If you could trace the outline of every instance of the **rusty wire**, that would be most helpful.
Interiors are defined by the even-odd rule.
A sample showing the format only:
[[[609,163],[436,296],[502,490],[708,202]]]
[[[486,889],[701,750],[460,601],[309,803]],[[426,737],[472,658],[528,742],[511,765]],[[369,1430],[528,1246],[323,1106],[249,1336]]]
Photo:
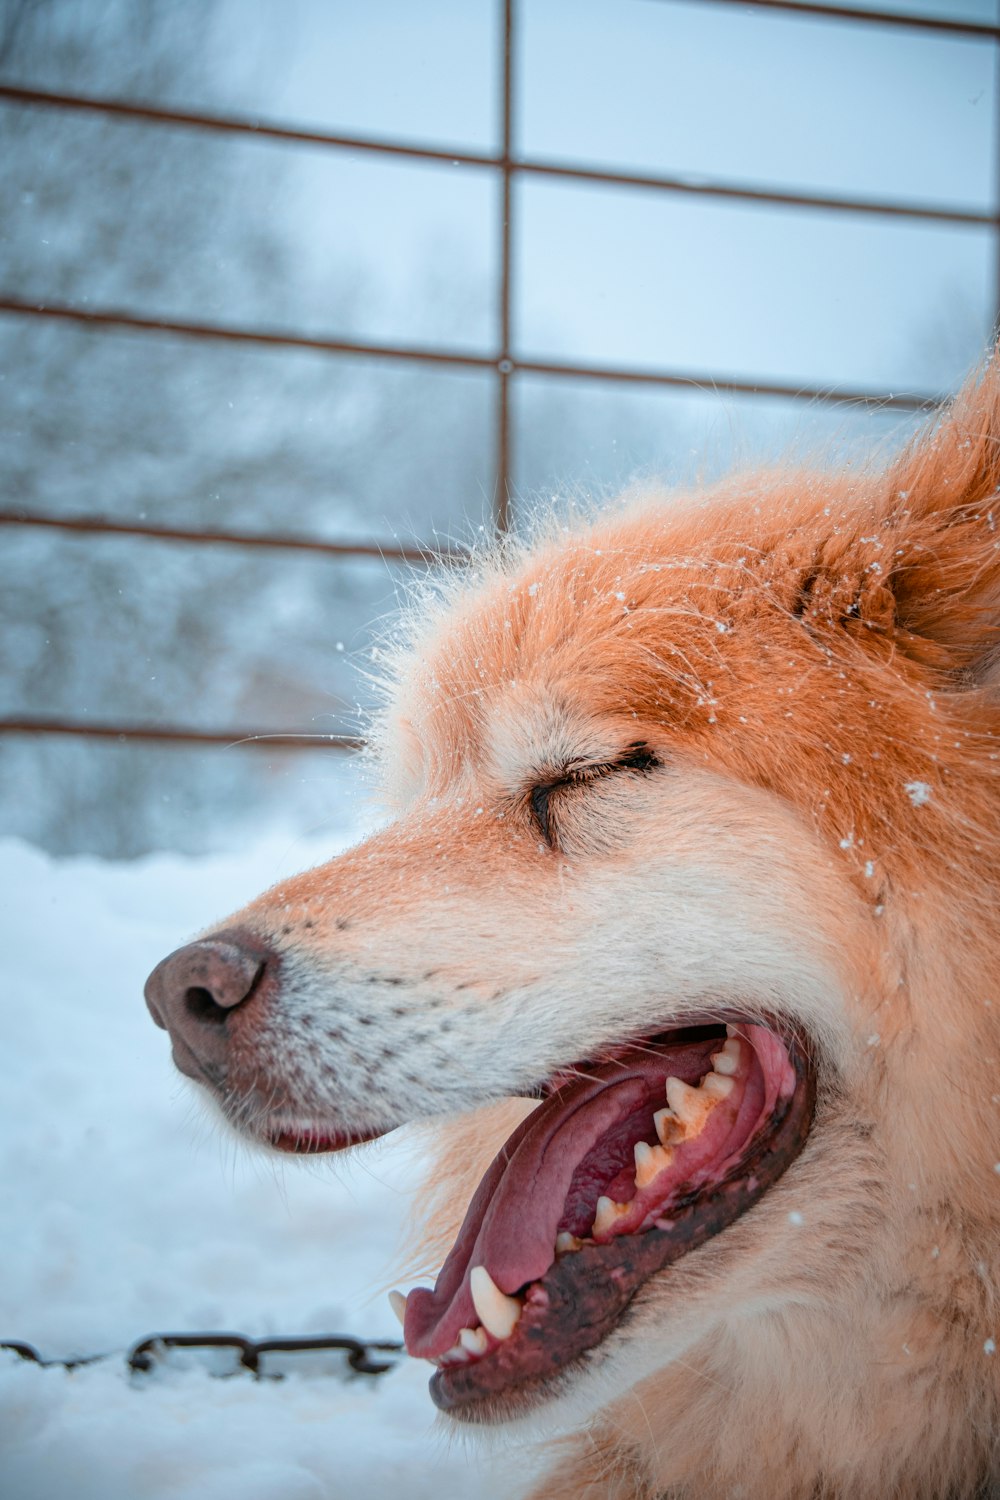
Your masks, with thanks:
[[[395,542],[366,540],[337,542],[288,534],[196,529],[113,520],[102,516],[62,516],[34,510],[0,511],[0,525],[61,529],[73,532],[118,535],[161,541],[229,545],[238,547],[298,551],[344,558],[366,558],[380,561],[432,566],[447,562],[462,562],[469,556],[463,548],[451,546],[427,548]]]
[[[0,297],[0,313],[10,314],[149,333],[353,355],[381,360],[443,365],[495,373],[502,385],[515,374],[700,390],[715,393],[772,397],[830,405],[858,405],[906,411],[930,410],[942,400],[941,393],[917,392],[895,393],[873,388],[851,388],[756,380],[738,380],[724,374],[711,374],[516,357],[509,354],[494,356],[430,346],[397,345],[305,335],[288,330],[228,325],[213,322],[145,317],[125,310],[85,308],[49,301],[39,305],[14,297]]]
[[[809,210],[944,223],[995,231],[997,246],[997,302],[1000,307],[1000,186],[995,212],[873,198],[788,192],[763,185],[686,178],[652,173],[618,172],[591,164],[548,160],[515,152],[516,0],[501,0],[499,154],[455,149],[445,146],[313,130],[279,122],[0,83],[0,102],[12,107],[35,107],[96,113],[158,128],[179,128],[259,138],[295,146],[394,156],[413,161],[496,173],[499,187],[498,276],[495,349],[478,351],[344,339],[290,330],[160,318],[125,309],[82,307],[0,293],[0,314],[76,322],[95,329],[118,329],[146,335],[209,339],[469,370],[494,380],[496,397],[493,519],[499,534],[509,527],[512,462],[511,383],[519,375],[667,388],[704,389],[736,396],[764,396],[826,404],[862,404],[907,411],[929,410],[941,399],[937,393],[883,391],[736,379],[731,375],[523,358],[515,353],[512,336],[514,180],[530,175],[627,189],[753,202],[777,210]],[[0,514],[0,525],[53,527],[95,535],[107,533],[192,544],[225,544],[421,562],[458,556],[433,547],[383,545],[372,539],[351,542],[125,523],[104,517],[68,518],[10,509]],[[0,720],[0,734],[69,735],[178,743],[242,744],[284,749],[355,748],[362,742],[352,735],[295,736],[174,726],[98,725],[76,720],[19,716]],[[987,42],[1000,42],[1000,25],[798,0],[694,0],[703,5],[734,6],[817,20],[907,28],[936,36],[954,35]]]
[[[310,732],[297,733],[239,728],[216,729],[96,722],[22,715],[12,715],[0,719],[0,733],[25,735],[80,736],[128,743],[148,741],[156,743],[190,745],[218,745],[230,748],[253,748],[271,751],[313,751],[331,749],[342,751],[358,751],[367,743],[362,737],[340,733]]]
[[[1000,26],[955,18],[925,16],[912,13],[888,11],[857,6],[818,3],[818,0],[689,0],[692,4],[738,6],[742,9],[772,10],[806,17],[922,30],[932,33],[965,36],[987,40],[1000,40]]]
[[[957,36],[973,36],[986,41],[1000,42],[1000,26],[991,26],[983,21],[962,21],[957,18],[933,15],[917,15],[906,10],[879,10],[853,5],[823,5],[822,0],[687,0],[694,5],[737,6],[742,10],[785,10],[791,14],[831,21],[866,21],[873,26],[893,26],[908,27],[912,30]]]
[[[549,177],[687,196],[718,198],[783,207],[824,210],[839,214],[869,215],[995,228],[998,215],[942,205],[871,197],[793,192],[767,186],[647,172],[624,172],[596,165],[513,154],[505,129],[503,151],[498,155],[376,137],[307,130],[274,121],[263,121],[243,116],[184,110],[134,101],[0,84],[0,102],[104,115],[143,124],[179,127],[298,145],[338,149],[351,153],[399,156],[423,163],[505,171],[512,175]]]

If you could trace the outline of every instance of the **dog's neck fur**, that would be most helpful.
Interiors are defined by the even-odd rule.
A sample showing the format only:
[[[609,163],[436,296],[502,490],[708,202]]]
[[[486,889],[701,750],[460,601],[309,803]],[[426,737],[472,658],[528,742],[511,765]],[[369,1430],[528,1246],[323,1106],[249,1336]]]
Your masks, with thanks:
[[[616,1408],[613,1424],[619,1444],[632,1453],[637,1483],[630,1489],[602,1488],[596,1475],[594,1492],[660,1500],[730,1500],[735,1495],[773,1500],[882,1500],[888,1496],[919,1500],[973,1500],[994,1477],[991,1407],[986,1389],[967,1379],[969,1330],[944,1327],[935,1312],[910,1298],[903,1283],[887,1305],[879,1291],[859,1292],[822,1318],[788,1309],[715,1341],[712,1351],[644,1383]],[[916,1404],[923,1413],[919,1448],[912,1445],[912,1413]],[[965,1421],[960,1451],[956,1451],[956,1410],[975,1419]],[[858,1328],[867,1328],[866,1347],[858,1348]]]
[[[964,932],[943,933],[925,920],[899,923],[895,951],[914,1025],[904,1046],[911,1078],[874,1077],[871,1092],[893,1091],[887,1107],[898,1128],[871,1145],[871,1192],[877,1183],[879,1213],[857,1220],[848,1195],[823,1229],[828,1245],[838,1244],[842,1274],[811,1288],[808,1268],[785,1303],[740,1313],[716,1328],[703,1344],[639,1384],[605,1413],[574,1452],[536,1494],[540,1500],[780,1500],[987,1500],[1000,1494],[1000,1418],[994,1333],[1000,1345],[1000,1244],[995,1229],[1000,1098],[994,1045],[999,899],[988,922],[973,921]],[[977,995],[981,1027],[942,1037],[949,991]],[[956,1142],[982,1141],[977,1160],[955,1159],[939,1178],[942,1154],[921,1149],[926,1133],[952,1131]],[[946,1068],[957,1114],[971,1119],[952,1121],[918,1105],[941,1091],[923,1087],[922,1076]],[[927,882],[911,899],[947,910],[941,895]],[[982,890],[998,897],[996,869],[982,868]],[[856,1130],[865,1133],[864,1096],[853,1095]],[[886,1119],[886,1102],[871,1096],[872,1115]],[[914,1447],[913,1411],[920,1411],[920,1442]],[[922,929],[925,949],[914,946]]]

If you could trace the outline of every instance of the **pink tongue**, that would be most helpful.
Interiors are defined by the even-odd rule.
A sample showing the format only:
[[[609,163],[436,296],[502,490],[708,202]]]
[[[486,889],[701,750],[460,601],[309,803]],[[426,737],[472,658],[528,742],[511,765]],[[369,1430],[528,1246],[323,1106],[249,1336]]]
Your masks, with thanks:
[[[462,1328],[478,1325],[469,1285],[471,1267],[484,1264],[500,1289],[509,1294],[545,1274],[554,1259],[554,1242],[573,1174],[581,1160],[612,1126],[649,1100],[651,1110],[662,1106],[664,1081],[669,1074],[694,1083],[709,1069],[709,1055],[719,1047],[718,1039],[634,1057],[593,1070],[593,1075],[571,1084],[543,1103],[510,1137],[479,1185],[460,1232],[433,1289],[417,1288],[408,1295],[404,1329],[407,1350],[413,1356],[436,1359],[454,1345]]]

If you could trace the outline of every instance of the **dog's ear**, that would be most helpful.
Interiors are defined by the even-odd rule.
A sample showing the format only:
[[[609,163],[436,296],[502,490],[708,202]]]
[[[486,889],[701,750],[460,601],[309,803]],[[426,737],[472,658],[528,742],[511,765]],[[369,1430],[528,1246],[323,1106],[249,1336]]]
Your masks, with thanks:
[[[1000,350],[937,416],[888,472],[883,502],[886,535],[894,540],[883,581],[891,597],[896,646],[916,659],[977,684],[1000,686]]]

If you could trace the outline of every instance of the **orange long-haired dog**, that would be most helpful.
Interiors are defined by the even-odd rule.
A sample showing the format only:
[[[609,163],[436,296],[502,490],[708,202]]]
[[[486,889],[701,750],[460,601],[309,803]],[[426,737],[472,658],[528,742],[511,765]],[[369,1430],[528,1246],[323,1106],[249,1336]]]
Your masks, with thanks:
[[[433,1361],[432,1398],[452,1420],[564,1433],[541,1497],[961,1500],[1000,1494],[997,1419],[1000,1353],[1000,371],[992,362],[885,473],[785,473],[729,482],[709,495],[649,499],[500,550],[445,585],[413,621],[375,737],[395,820],[357,848],[268,892],[222,926],[163,961],[146,987],[153,1016],[170,1029],[176,1060],[253,1140],[284,1150],[337,1150],[414,1120],[440,1119],[437,1172],[425,1200],[443,1264],[434,1286],[395,1296],[410,1352]]]

